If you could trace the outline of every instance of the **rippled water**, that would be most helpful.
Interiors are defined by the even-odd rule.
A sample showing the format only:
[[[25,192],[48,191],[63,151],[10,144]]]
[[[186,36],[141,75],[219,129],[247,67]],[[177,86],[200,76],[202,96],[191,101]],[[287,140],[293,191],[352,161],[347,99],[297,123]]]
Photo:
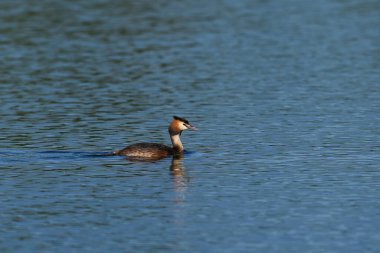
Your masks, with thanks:
[[[380,3],[374,0],[354,1],[324,0],[311,2],[299,0],[273,1],[106,1],[23,1],[1,0],[0,5],[0,173],[0,252],[7,252],[377,252],[380,248],[380,127]],[[165,159],[152,163],[132,162],[119,157],[96,156],[138,141],[169,142],[166,128],[173,114],[185,117],[202,131],[183,133],[182,140],[187,151],[183,159]]]

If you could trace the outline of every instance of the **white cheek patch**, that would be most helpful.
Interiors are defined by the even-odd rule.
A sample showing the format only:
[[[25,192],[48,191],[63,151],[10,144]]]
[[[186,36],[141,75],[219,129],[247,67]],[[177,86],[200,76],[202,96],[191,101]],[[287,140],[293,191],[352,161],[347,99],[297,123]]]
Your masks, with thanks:
[[[180,125],[180,129],[183,130],[187,130],[189,128],[185,123],[181,123]]]

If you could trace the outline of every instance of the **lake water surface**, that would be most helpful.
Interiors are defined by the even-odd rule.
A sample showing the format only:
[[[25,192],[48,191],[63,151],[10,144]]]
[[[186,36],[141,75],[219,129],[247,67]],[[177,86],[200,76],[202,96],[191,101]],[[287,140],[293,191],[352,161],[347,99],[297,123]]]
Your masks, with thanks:
[[[205,1],[113,1],[109,0],[79,1],[23,1],[1,0],[0,9],[0,252],[272,252],[380,252],[380,2],[376,0],[267,1],[263,0]],[[164,159],[153,163],[129,161],[121,157],[95,155],[116,150],[134,142],[147,141],[170,144],[166,128],[174,115],[185,117],[201,131],[183,133],[182,140],[187,151],[182,159]]]

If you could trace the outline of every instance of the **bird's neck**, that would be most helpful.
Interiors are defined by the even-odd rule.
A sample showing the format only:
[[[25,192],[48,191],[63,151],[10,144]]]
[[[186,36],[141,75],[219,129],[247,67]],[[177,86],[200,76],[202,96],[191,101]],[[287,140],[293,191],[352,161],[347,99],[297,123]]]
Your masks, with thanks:
[[[176,135],[171,134],[170,136],[174,152],[177,153],[182,153],[184,149],[182,143],[180,139],[180,135],[178,134],[174,134]]]

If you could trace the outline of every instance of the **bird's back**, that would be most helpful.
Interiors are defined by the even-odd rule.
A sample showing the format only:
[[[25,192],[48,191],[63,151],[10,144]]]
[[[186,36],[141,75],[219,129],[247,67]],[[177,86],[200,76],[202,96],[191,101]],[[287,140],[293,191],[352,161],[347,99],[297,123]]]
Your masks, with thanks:
[[[143,158],[162,158],[172,154],[173,152],[172,148],[162,144],[154,143],[138,143],[128,146],[121,150],[114,152],[114,155],[121,155],[130,157]]]

